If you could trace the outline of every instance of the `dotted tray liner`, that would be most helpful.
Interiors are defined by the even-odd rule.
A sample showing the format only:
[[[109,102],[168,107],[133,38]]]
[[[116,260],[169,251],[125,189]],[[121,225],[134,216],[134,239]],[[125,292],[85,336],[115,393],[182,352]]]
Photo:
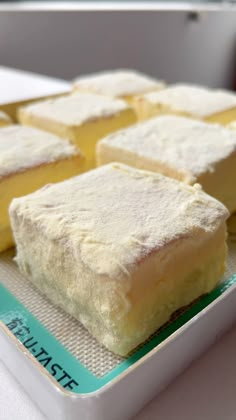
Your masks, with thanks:
[[[49,300],[42,295],[31,283],[20,274],[16,265],[13,260],[14,254],[14,249],[0,255],[0,276],[2,284],[48,329],[61,344],[91,372],[99,378],[108,373],[125,359],[112,353],[98,343],[79,322],[59,308],[52,305]],[[224,278],[222,278],[222,282],[236,272],[236,241],[229,240],[228,245],[229,249],[227,269]],[[189,308],[187,307],[177,311],[172,317],[168,324],[166,324],[161,329],[165,328],[169,324]],[[159,333],[159,329],[149,340]]]

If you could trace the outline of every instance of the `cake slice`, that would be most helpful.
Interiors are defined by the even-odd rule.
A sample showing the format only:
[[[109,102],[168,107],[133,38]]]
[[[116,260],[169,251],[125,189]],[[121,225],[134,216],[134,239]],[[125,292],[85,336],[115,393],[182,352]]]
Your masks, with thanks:
[[[68,93],[71,91],[71,87],[69,83],[62,80],[16,69],[0,66],[0,110],[6,112],[15,121],[18,107],[31,102],[44,98]]]
[[[12,199],[32,192],[48,183],[61,181],[81,172],[84,164],[84,159],[79,150],[67,141],[63,141],[58,137],[36,129],[15,125],[0,129],[0,202],[1,206],[0,219],[0,252],[1,252],[14,245],[10,224],[8,212],[9,205]]]
[[[4,112],[0,111],[0,128],[8,125],[12,124],[12,121],[10,117]]]
[[[122,98],[127,101],[130,105],[134,107],[137,114],[139,117],[139,108],[135,106],[138,102],[133,99],[138,95],[144,94],[152,91],[156,91],[164,88],[165,84],[163,81],[153,78],[137,71],[126,69],[117,69],[119,70],[104,71],[99,73],[82,76],[76,79],[74,83],[74,89],[78,91],[90,92],[110,96],[116,98]]]
[[[97,160],[99,165],[114,161],[122,162],[138,168],[154,171],[190,184],[197,182],[201,184],[205,191],[219,200],[228,208],[231,213],[236,210],[236,134],[233,130],[229,130],[222,126],[214,124],[210,124],[188,118],[173,116],[160,116],[120,131],[101,140],[97,148]]]
[[[158,174],[137,170],[122,164],[109,164],[61,183],[46,187],[28,196],[16,199],[12,203],[10,209],[11,221],[17,246],[17,262],[21,271],[50,299],[83,323],[86,328],[106,347],[117,354],[125,355],[149,337],[157,329],[168,320],[174,311],[213,289],[223,274],[225,266],[226,250],[225,238],[226,234],[225,221],[229,213],[221,203],[204,193],[199,185],[193,187]]]
[[[236,119],[236,94],[232,92],[224,90],[215,90],[198,86],[181,84],[177,84],[168,87],[158,92],[152,92],[136,98],[136,105],[140,110],[141,119],[146,119],[157,115],[166,114],[173,114],[185,116],[225,125]]]
[[[85,155],[87,160],[88,168],[93,167],[95,163],[95,148],[96,142],[104,136],[123,127],[130,125],[136,121],[136,117],[134,112],[124,101],[99,95],[83,93],[79,93],[50,100],[39,102],[23,108],[19,112],[19,119],[22,124],[34,126],[56,134],[62,137],[68,138],[79,147]]]

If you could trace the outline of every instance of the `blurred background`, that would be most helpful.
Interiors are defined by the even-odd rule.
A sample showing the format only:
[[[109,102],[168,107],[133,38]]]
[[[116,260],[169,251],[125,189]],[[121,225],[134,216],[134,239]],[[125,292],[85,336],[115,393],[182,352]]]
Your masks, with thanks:
[[[78,11],[72,10],[64,12],[55,10],[47,11],[0,11],[0,65],[9,66],[67,79],[72,79],[79,75],[104,69],[121,68],[134,68],[170,82],[182,81],[207,85],[214,87],[236,88],[236,9],[231,7],[222,11],[199,10],[199,8],[189,6],[177,11],[166,10],[128,11],[94,11],[90,10]]]

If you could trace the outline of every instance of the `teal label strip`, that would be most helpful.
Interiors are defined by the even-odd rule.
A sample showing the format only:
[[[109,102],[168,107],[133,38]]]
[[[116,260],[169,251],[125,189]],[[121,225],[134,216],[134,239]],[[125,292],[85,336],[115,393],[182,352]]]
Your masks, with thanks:
[[[3,285],[0,285],[0,319],[9,329],[14,335],[29,351],[38,361],[57,381],[63,388],[78,394],[90,393],[96,391],[119,375],[176,331],[236,283],[236,274],[212,291],[210,294],[203,296],[201,300],[194,305],[176,320],[164,329],[157,335],[124,361],[120,363],[117,367],[101,378],[98,378],[94,375],[70,353],[55,338]]]

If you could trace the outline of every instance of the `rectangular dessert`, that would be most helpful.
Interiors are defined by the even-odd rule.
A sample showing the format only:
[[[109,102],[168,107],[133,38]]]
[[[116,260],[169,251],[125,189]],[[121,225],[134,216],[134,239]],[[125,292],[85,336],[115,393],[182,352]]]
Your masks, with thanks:
[[[126,69],[117,69],[119,70],[114,70],[99,72],[99,73],[82,76],[76,79],[74,83],[74,88],[76,91],[91,92],[117,98],[121,98],[125,100],[134,108],[139,117],[139,108],[135,106],[138,103],[134,100],[135,96],[158,90],[165,88],[165,83],[162,81],[134,70]]]
[[[146,119],[157,115],[168,114],[172,114],[184,116],[221,124],[226,125],[230,122],[236,119],[236,94],[232,92],[224,90],[215,90],[198,86],[181,84],[177,84],[168,87],[158,92],[152,92],[136,98],[137,106],[140,110],[141,119]]]
[[[71,87],[69,83],[62,80],[16,69],[0,66],[0,110],[7,112],[15,121],[18,107],[24,104],[40,99],[57,95],[69,93],[71,91]]]
[[[0,111],[0,128],[8,125],[12,124],[12,121],[10,117],[4,112]]]
[[[216,124],[208,124],[204,122],[177,116],[160,116],[120,131],[101,140],[97,148],[97,161],[99,165],[114,161],[122,162],[135,167],[161,173],[167,176],[172,177],[189,184],[200,183],[206,192],[219,200],[229,209],[230,213],[236,211],[236,132]]]
[[[86,156],[88,167],[93,167],[95,163],[95,148],[96,142],[104,136],[123,127],[126,127],[136,121],[136,117],[134,112],[124,101],[94,94],[82,93],[75,94],[36,103],[20,109],[19,112],[19,119],[22,124],[34,126],[56,134],[62,137],[68,138],[79,147]]]
[[[59,138],[55,136],[36,129],[14,125],[0,129],[0,202],[1,206],[0,219],[0,253],[15,244],[14,243],[10,226],[8,211],[9,206],[12,199],[32,192],[48,183],[61,181],[65,179],[80,173],[84,165],[84,159],[79,150],[67,141],[63,141]]]
[[[221,203],[204,193],[199,185],[193,187],[161,175],[136,169],[120,164],[110,164],[65,181],[42,189],[30,195],[13,200],[10,209],[11,222],[17,246],[17,262],[21,271],[50,299],[83,323],[83,324],[98,341],[117,354],[125,355],[149,337],[157,329],[168,320],[175,310],[189,303],[199,296],[212,290],[221,278],[225,268],[226,246],[225,239],[226,235],[225,220],[228,216],[228,211]]]

